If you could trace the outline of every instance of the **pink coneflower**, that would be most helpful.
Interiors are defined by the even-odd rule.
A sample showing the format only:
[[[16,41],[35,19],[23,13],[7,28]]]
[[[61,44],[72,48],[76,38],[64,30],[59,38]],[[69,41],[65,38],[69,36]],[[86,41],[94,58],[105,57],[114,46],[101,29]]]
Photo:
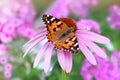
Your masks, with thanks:
[[[97,55],[101,57],[106,59],[107,57],[104,51],[101,50],[94,42],[100,43],[103,44],[109,43],[109,39],[105,37],[90,31],[86,30],[82,30],[80,25],[78,27],[78,24],[76,28],[77,30],[75,32],[75,36],[77,37],[77,41],[78,41],[79,48],[81,51],[89,61],[91,63],[94,65],[96,65],[96,60],[93,55],[91,51],[89,50],[93,50],[92,51],[97,53]],[[49,69],[52,56],[52,54],[54,50],[55,46],[54,43],[51,43],[47,41],[45,43],[40,49],[34,61],[34,68],[36,67],[44,54],[45,54],[44,67],[44,72],[48,72],[48,68]],[[60,50],[56,49],[57,51],[57,55],[58,61],[62,69],[68,73],[71,71],[72,67],[72,55],[70,51],[62,49]],[[27,44],[32,43],[29,47],[24,54],[24,58],[32,48],[42,41],[47,38],[48,39],[46,34],[48,31],[47,32],[47,27],[43,27],[45,26],[41,27],[41,32],[25,44],[24,46],[29,45]],[[44,15],[43,18],[49,20],[46,20],[46,24],[47,23],[51,22],[52,25],[52,23],[49,19],[52,20],[53,18],[53,23],[57,19],[59,24],[61,22],[56,18],[53,17],[49,15]],[[68,24],[67,26],[69,26]]]

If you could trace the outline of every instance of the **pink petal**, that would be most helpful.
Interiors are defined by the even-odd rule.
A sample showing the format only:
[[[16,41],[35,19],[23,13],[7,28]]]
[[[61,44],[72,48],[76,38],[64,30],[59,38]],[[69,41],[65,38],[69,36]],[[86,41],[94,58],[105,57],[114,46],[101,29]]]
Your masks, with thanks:
[[[41,36],[40,38],[34,41],[31,45],[26,51],[23,56],[24,58],[28,53],[29,51],[41,41],[44,39],[45,39],[46,36]]]
[[[42,26],[40,27],[39,27],[35,29],[38,33],[38,34],[42,32],[46,32],[47,29],[46,26]]]
[[[42,31],[37,33],[35,36],[41,35],[46,34],[46,30],[44,30]],[[43,33],[44,34],[42,34],[42,33]]]
[[[47,41],[41,48],[39,51],[39,52],[36,57],[34,61],[34,63],[33,67],[35,68],[38,64],[41,59],[41,58],[43,54],[47,48],[49,44]]]
[[[96,61],[94,56],[93,55],[88,49],[85,45],[84,43],[83,45],[83,42],[79,40],[78,39],[79,47],[80,49],[88,60],[88,61],[94,65],[96,65]]]
[[[59,50],[57,50],[57,53],[58,61],[62,69],[65,71],[66,67],[65,63],[66,61],[65,60],[65,56],[63,51]]]
[[[65,57],[66,67],[66,73],[70,73],[72,68],[72,54],[66,51],[64,53]]]
[[[50,66],[51,59],[53,50],[54,50],[54,46],[52,45],[50,45],[46,53],[45,57],[44,68],[44,72],[47,73]]]
[[[79,40],[83,41],[82,42],[92,50],[99,56],[105,59],[107,59],[107,56],[105,52],[95,44],[92,42],[83,38]]]
[[[41,37],[41,36],[45,36],[46,34],[47,33],[43,32],[37,35],[31,39],[26,43],[22,46],[24,47],[28,45],[28,44]]]
[[[46,29],[46,26],[41,26],[37,28],[35,29],[37,30],[41,30]]]
[[[79,38],[81,36],[89,40],[91,40],[99,43],[106,44],[110,42],[111,41],[107,38],[98,34],[88,31],[83,30],[79,30],[76,32],[76,36],[77,34]]]

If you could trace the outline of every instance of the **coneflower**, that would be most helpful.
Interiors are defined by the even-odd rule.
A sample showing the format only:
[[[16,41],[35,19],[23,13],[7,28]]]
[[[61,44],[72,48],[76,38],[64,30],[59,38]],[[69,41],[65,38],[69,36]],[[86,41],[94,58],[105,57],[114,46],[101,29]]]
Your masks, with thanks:
[[[58,61],[61,67],[65,72],[70,73],[72,68],[72,53],[77,53],[79,49],[82,53],[83,53],[88,60],[88,61],[94,65],[96,65],[96,60],[91,51],[89,50],[91,50],[97,54],[99,56],[105,59],[107,58],[107,57],[104,51],[100,48],[93,42],[104,44],[109,43],[110,41],[109,39],[96,33],[90,31],[80,28],[82,25],[80,26],[76,25],[75,22],[70,19],[66,18],[62,18],[58,19],[52,16],[44,14],[42,18],[44,23],[46,24],[46,27],[43,26],[41,29],[42,32],[37,35],[34,37],[23,46],[25,46],[29,44],[30,43],[32,43],[29,47],[24,54],[24,58],[32,48],[42,41],[47,38],[48,40],[40,49],[34,61],[34,68],[36,67],[43,56],[43,54],[47,54],[45,55],[44,68],[44,72],[48,72],[48,68],[49,69],[52,56],[52,54],[54,50],[55,47],[57,51],[57,55]],[[46,34],[47,32],[47,36]],[[71,37],[72,36],[74,37]]]

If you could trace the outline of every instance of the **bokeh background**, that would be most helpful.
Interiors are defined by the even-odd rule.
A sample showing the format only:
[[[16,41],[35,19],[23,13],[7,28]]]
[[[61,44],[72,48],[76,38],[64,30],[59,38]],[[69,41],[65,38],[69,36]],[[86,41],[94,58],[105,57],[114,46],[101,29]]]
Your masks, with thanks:
[[[120,0],[0,0],[0,80],[61,80],[62,72],[60,67],[58,63],[56,55],[55,54],[52,58],[51,66],[49,71],[46,75],[43,71],[43,67],[41,65],[44,63],[41,61],[38,67],[34,69],[33,66],[33,62],[36,54],[39,49],[40,44],[32,50],[29,55],[28,55],[24,58],[23,59],[24,50],[26,50],[26,48],[23,49],[22,46],[38,32],[39,32],[38,28],[42,25],[44,25],[41,20],[41,15],[45,13],[50,14],[56,17],[67,17],[72,19],[76,21],[77,22],[81,21],[89,28],[93,31],[99,34],[101,34],[107,37],[111,40],[111,43],[106,45],[100,45],[109,57],[109,60],[104,60],[96,56],[97,62],[98,60],[98,65],[96,66],[91,65],[85,58],[83,54],[80,51],[77,56],[75,54],[73,57],[73,67],[71,73],[67,74],[67,80],[120,80],[120,27]]]

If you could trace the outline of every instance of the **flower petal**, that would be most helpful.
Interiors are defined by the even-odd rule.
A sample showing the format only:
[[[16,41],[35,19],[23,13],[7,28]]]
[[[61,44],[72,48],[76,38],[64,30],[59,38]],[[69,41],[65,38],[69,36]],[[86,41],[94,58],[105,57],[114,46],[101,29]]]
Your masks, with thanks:
[[[99,43],[106,44],[110,42],[110,40],[109,39],[105,37],[90,31],[81,30],[77,30],[79,31],[76,31],[76,35],[81,36],[85,38]]]
[[[54,50],[54,46],[51,44],[47,50],[45,57],[44,68],[44,72],[47,73],[50,66],[51,59],[53,50]]]
[[[64,53],[65,57],[66,67],[66,73],[70,73],[72,68],[72,54],[69,52],[65,51]]]
[[[59,50],[57,50],[57,53],[58,61],[62,69],[65,71],[66,66],[65,64],[66,60],[65,62],[65,56],[63,51]]]
[[[35,29],[37,30],[46,29],[46,26],[41,26],[37,28]]]
[[[96,61],[94,56],[93,55],[88,49],[85,45],[81,40],[80,38],[78,41],[80,50],[81,50],[90,63],[93,63],[91,64],[96,65]]]
[[[45,36],[46,34],[46,32],[41,32],[41,33],[37,35],[31,39],[26,43],[22,46],[24,47],[28,45],[28,44],[41,37],[41,36]]]
[[[105,52],[94,43],[88,40],[85,40],[84,38],[80,39],[82,40],[82,42],[92,50],[99,56],[105,59],[107,59],[107,56]]]
[[[45,39],[46,36],[41,36],[40,38],[34,41],[31,45],[26,51],[23,56],[24,58],[32,48],[38,44],[41,40]]]
[[[39,51],[39,52],[36,57],[34,61],[34,63],[33,67],[35,68],[38,64],[41,59],[42,56],[45,51],[49,45],[49,43],[47,41],[41,48]]]

